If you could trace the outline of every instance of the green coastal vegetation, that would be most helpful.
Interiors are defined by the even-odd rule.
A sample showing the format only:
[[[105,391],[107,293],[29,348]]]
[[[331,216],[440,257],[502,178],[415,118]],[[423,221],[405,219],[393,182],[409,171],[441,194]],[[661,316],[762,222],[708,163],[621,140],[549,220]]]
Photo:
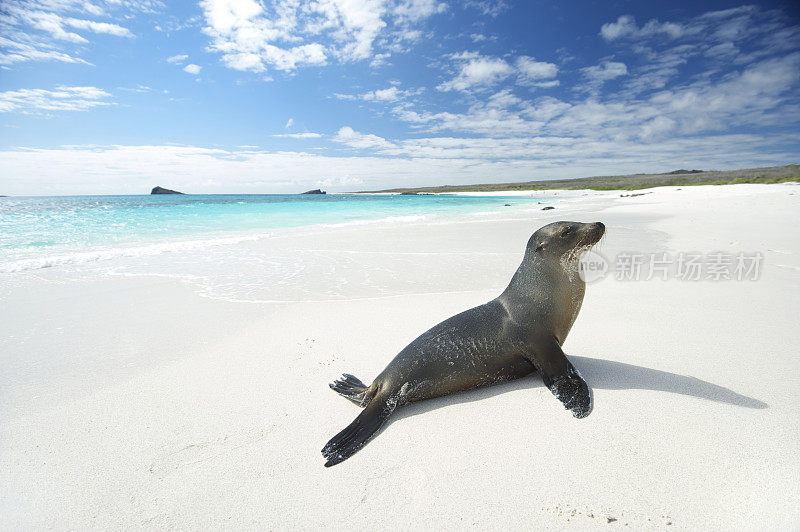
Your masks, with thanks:
[[[530,181],[525,182],[448,185],[428,187],[388,189],[362,192],[374,192],[417,194],[459,192],[482,192],[561,189],[577,190],[581,189],[602,190],[634,190],[662,186],[718,185],[729,184],[758,183],[778,183],[794,181],[800,182],[800,164],[736,170],[718,171],[687,170],[683,169],[657,174],[641,174]]]

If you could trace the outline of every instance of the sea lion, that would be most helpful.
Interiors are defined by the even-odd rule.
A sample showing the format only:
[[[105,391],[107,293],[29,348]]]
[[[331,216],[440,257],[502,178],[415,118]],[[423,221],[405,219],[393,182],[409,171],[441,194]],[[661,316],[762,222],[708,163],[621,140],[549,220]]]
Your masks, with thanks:
[[[585,285],[579,273],[579,256],[600,240],[606,229],[602,223],[582,223],[561,221],[544,226],[534,233],[528,241],[523,260],[505,291],[494,300],[456,315],[440,323],[418,337],[399,353],[369,386],[348,373],[330,385],[333,390],[364,408],[361,414],[347,427],[329,441],[322,450],[328,468],[355,454],[377,432],[398,406],[409,403],[522,377],[538,371],[542,376],[544,383],[576,418],[586,417],[592,410],[592,397],[588,386],[560,349],[577,316],[584,297]]]

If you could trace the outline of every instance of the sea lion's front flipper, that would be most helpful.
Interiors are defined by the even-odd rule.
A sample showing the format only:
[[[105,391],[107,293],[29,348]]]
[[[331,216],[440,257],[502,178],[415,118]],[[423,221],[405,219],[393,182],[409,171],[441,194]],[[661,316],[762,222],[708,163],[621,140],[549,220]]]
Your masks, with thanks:
[[[544,383],[550,390],[576,418],[584,418],[590,414],[593,406],[592,395],[588,386],[575,368],[569,361],[556,340],[553,337],[536,342],[536,351],[529,356],[530,360],[541,374]]]

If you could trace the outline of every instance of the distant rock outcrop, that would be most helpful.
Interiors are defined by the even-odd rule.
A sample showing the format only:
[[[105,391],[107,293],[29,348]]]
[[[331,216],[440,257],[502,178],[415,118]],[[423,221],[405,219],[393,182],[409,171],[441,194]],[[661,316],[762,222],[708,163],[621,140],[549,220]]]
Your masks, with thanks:
[[[550,206],[545,206],[547,207],[544,207],[540,210],[552,210],[556,207]]]
[[[313,189],[315,190],[311,190],[301,193],[304,194],[326,194],[326,192],[319,189]]]
[[[177,191],[164,188],[160,187],[161,186],[156,186],[151,190],[151,194],[184,194],[184,193]]]
[[[661,175],[671,175],[692,174],[702,173],[705,171],[701,170],[695,170],[697,169],[689,170],[683,169],[680,169],[669,172],[667,172]]]

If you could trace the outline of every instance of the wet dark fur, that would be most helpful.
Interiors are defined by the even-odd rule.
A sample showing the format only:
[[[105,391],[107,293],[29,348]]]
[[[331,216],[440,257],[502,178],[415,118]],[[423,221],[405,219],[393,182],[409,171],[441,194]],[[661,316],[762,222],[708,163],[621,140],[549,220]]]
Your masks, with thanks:
[[[528,242],[523,261],[505,291],[494,300],[451,317],[422,334],[399,353],[368,387],[349,373],[330,385],[332,389],[364,408],[360,415],[347,427],[328,442],[322,450],[327,466],[332,466],[350,457],[363,447],[387,420],[397,406],[517,378],[539,371],[545,384],[575,417],[582,418],[591,412],[592,400],[589,388],[562,352],[561,347],[576,318],[583,299],[585,286],[578,273],[578,262],[581,254],[599,241],[606,230],[602,223],[555,222],[536,231]]]

